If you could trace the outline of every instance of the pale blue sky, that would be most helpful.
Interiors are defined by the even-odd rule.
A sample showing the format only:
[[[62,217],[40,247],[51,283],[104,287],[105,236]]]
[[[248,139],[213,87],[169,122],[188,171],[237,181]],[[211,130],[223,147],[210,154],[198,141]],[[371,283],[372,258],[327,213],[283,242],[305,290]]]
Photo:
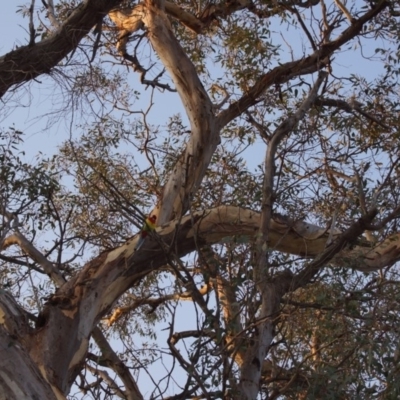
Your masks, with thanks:
[[[71,129],[70,116],[58,120],[51,125],[50,129],[45,129],[52,118],[47,116],[57,102],[55,86],[50,78],[42,76],[37,79],[41,84],[33,82],[25,85],[26,90],[30,91],[29,95],[15,99],[15,105],[22,104],[23,106],[16,109],[4,120],[0,110],[0,125],[5,128],[13,124],[25,133],[25,147],[28,157],[32,157],[39,151],[48,155],[54,153],[58,144],[67,138]],[[3,6],[3,11],[0,15],[0,31],[2,39],[0,46],[0,54],[6,53],[16,45],[26,45],[29,35],[27,31],[28,20],[16,12],[17,6],[28,2],[8,1]],[[348,51],[335,55],[334,60],[335,69],[338,65],[340,70],[334,69],[337,77],[338,72],[343,72],[343,76],[348,76],[349,72],[364,74],[371,76],[377,74],[377,64],[372,66],[360,57],[359,51],[355,50]],[[183,108],[176,93],[160,93],[155,91],[155,103],[160,102],[160,106],[154,107],[150,115],[150,122],[154,124],[164,124],[168,116],[178,112],[184,116]],[[150,90],[142,86],[139,81],[139,75],[132,72],[130,78],[134,88],[142,93],[142,100],[137,104],[143,108],[147,108]],[[252,169],[263,161],[264,145],[258,145],[246,151]],[[282,32],[282,36],[276,35],[285,50],[285,40],[293,43],[294,36],[284,27],[275,22],[270,29]],[[299,39],[298,46],[293,46],[292,50],[295,56],[301,56],[305,51]],[[370,55],[374,54],[374,46],[370,46]],[[287,61],[291,56],[290,51],[286,51]],[[36,2],[37,8],[42,6],[40,2]],[[4,107],[8,112],[8,104]],[[14,102],[10,102],[11,108]],[[74,134],[80,134],[74,130]]]

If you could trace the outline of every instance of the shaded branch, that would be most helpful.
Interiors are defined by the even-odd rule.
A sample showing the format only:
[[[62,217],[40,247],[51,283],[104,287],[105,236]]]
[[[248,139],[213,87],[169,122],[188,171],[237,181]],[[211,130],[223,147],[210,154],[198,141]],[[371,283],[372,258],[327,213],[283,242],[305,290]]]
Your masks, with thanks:
[[[36,262],[43,267],[44,272],[50,277],[57,286],[62,286],[65,282],[65,280],[61,273],[39,250],[18,231],[15,232],[15,233],[7,237],[3,242],[2,246],[0,250],[5,249],[11,245],[15,245],[19,246],[21,250]]]
[[[356,222],[347,230],[342,234],[331,244],[313,261],[302,271],[293,277],[292,281],[290,284],[291,290],[295,290],[309,282],[313,278],[320,268],[324,266],[329,262],[350,243],[352,243],[366,230],[368,226],[378,213],[378,209],[374,208]]]
[[[244,399],[252,400],[256,398],[259,390],[259,383],[262,373],[261,367],[274,336],[275,318],[278,312],[281,299],[285,292],[282,282],[290,281],[292,277],[291,272],[279,274],[279,280],[271,281],[269,277],[268,252],[269,250],[267,246],[271,229],[272,213],[275,194],[274,186],[275,168],[275,158],[278,146],[284,138],[288,136],[311,107],[315,101],[320,86],[327,76],[326,72],[320,72],[319,76],[310,92],[295,113],[285,119],[277,128],[270,139],[266,153],[260,226],[256,241],[256,264],[254,270],[254,282],[261,295],[261,303],[259,314],[260,321],[254,334],[254,339],[251,344],[246,350],[245,360],[240,370],[240,392]]]
[[[8,399],[20,399],[23,392],[25,398],[36,399],[60,400],[66,398],[55,389],[53,391],[48,383],[42,376],[37,365],[33,361],[25,349],[26,342],[23,338],[30,335],[32,331],[29,325],[27,314],[17,303],[10,293],[0,289],[0,366],[1,376],[0,383],[1,397]]]
[[[0,58],[0,98],[13,86],[26,82],[35,78],[44,73],[50,73],[52,68],[54,67],[72,51],[76,48],[84,36],[89,32],[99,19],[109,12],[112,8],[118,5],[123,0],[87,0],[77,7],[62,25],[47,38],[34,45],[23,46],[6,54]]]
[[[133,303],[127,306],[117,307],[109,318],[105,318],[109,327],[112,325],[125,315],[133,311],[139,307],[144,305],[148,305],[151,309],[146,313],[150,314],[154,312],[158,306],[166,302],[171,301],[178,301],[180,300],[193,301],[192,294],[190,291],[182,293],[178,293],[162,296],[158,298],[136,298],[135,296]],[[207,285],[205,285],[199,289],[198,288],[198,292],[202,297],[210,291],[210,287]],[[134,296],[130,295],[128,296],[131,298]]]
[[[126,399],[130,397],[125,396],[124,392],[121,390],[115,380],[110,377],[107,371],[103,370],[93,367],[90,365],[86,365],[86,366],[91,372],[94,376],[98,376],[99,377],[96,382],[89,383],[89,384],[84,387],[83,388],[84,392],[86,392],[89,388],[94,387],[96,387],[99,382],[104,381],[112,391],[113,392],[121,399]]]
[[[374,116],[369,113],[365,112],[362,108],[362,104],[354,99],[349,99],[352,101],[347,102],[343,100],[326,98],[321,97],[316,100],[315,104],[319,106],[323,106],[334,107],[341,109],[349,113],[353,113],[353,115],[355,110],[369,120],[379,125],[385,129],[389,131],[392,129]]]
[[[111,347],[101,331],[97,326],[93,331],[92,336],[102,353],[100,359],[97,357],[90,357],[93,361],[97,362],[101,365],[112,369],[117,374],[124,384],[125,388],[122,398],[129,400],[143,400],[143,396],[141,394],[137,385],[128,368],[120,359]]]

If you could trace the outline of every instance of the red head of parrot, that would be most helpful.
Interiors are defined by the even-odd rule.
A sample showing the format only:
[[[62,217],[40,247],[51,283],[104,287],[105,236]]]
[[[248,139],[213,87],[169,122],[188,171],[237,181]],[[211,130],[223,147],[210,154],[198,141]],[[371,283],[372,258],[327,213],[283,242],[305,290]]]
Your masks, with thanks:
[[[150,215],[152,216],[147,217],[141,231],[141,236],[143,237],[147,237],[150,232],[155,230],[156,226],[156,222],[157,218],[155,215]]]

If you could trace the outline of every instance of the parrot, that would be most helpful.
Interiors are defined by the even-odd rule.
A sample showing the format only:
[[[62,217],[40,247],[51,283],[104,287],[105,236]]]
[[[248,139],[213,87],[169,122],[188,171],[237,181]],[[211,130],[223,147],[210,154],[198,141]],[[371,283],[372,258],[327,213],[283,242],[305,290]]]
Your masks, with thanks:
[[[142,228],[140,232],[140,237],[136,245],[135,250],[139,250],[140,248],[143,244],[146,238],[149,234],[155,230],[156,226],[156,221],[157,217],[154,215],[150,215],[152,216],[147,217]]]

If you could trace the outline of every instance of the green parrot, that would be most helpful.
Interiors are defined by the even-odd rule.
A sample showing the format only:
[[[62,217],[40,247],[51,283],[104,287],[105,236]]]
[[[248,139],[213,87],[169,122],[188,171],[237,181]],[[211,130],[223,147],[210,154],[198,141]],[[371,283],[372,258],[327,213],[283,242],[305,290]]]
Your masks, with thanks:
[[[157,217],[154,215],[150,215],[152,216],[147,217],[142,228],[140,232],[140,237],[136,245],[135,250],[139,250],[145,241],[146,237],[148,237],[151,232],[155,230],[156,226],[156,221]]]

